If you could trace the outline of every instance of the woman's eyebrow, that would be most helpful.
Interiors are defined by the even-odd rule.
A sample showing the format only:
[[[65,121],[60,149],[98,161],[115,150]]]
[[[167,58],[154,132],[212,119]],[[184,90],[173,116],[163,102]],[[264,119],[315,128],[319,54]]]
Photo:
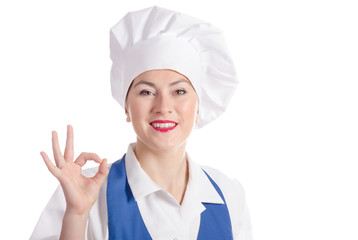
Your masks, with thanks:
[[[149,85],[149,86],[153,87],[157,86],[152,82],[146,81],[145,80],[141,80],[135,84],[134,87],[135,87],[141,84]],[[178,80],[171,83],[170,82],[170,86],[171,86],[184,82],[184,83],[188,83],[190,86],[190,84],[187,80],[183,79],[180,79]]]
[[[187,80],[183,79],[180,79],[178,80],[171,83],[170,82],[170,86],[171,86],[184,82],[189,84],[190,86],[190,84]]]
[[[134,87],[139,86],[137,85],[143,84],[148,85],[152,87],[155,87],[155,84],[154,83],[142,80],[139,81],[139,82],[134,85]]]

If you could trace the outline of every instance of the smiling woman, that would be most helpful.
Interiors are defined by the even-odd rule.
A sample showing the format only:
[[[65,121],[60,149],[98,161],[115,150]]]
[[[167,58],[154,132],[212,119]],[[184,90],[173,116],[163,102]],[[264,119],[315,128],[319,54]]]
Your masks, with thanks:
[[[45,153],[41,154],[49,170],[59,181],[61,186],[57,190],[44,211],[30,239],[129,239],[138,240],[155,239],[252,240],[251,227],[243,189],[237,181],[227,177],[217,170],[197,165],[190,157],[186,150],[187,141],[194,127],[203,127],[223,113],[238,83],[232,61],[227,51],[221,31],[206,22],[169,10],[157,7],[152,7],[128,14],[111,29],[111,55],[112,61],[111,80],[113,97],[124,107],[127,121],[132,123],[137,139],[135,143],[129,144],[127,152],[122,158],[112,164],[107,165],[107,160],[93,153],[83,153],[73,162],[73,128],[68,124],[66,147],[63,156],[59,147],[57,133],[53,132],[53,148],[56,166]],[[83,166],[89,159],[99,163],[99,167],[81,171]]]

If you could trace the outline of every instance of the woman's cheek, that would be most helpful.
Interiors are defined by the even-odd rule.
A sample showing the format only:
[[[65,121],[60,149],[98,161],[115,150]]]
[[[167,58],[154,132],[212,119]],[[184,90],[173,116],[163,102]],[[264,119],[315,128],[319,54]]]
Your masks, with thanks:
[[[188,99],[188,100],[181,102],[181,104],[179,104],[180,109],[182,113],[184,113],[186,117],[189,117],[194,119],[195,121],[198,110],[198,104],[197,100]]]

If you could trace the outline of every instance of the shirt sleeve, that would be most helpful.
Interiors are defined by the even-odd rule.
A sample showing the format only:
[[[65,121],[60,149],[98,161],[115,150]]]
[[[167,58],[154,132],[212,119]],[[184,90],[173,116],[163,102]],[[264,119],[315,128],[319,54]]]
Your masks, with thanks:
[[[30,238],[30,240],[52,240],[59,239],[61,231],[62,224],[62,220],[65,212],[66,204],[64,195],[61,186],[58,186],[42,213],[40,217]]]
[[[236,197],[238,199],[234,203],[236,206],[231,209],[235,212],[234,214],[238,217],[232,218],[235,222],[232,224],[235,226],[233,230],[234,230],[234,239],[237,240],[253,240],[251,223],[248,206],[247,204],[244,190],[241,184],[235,179],[233,179],[234,185],[236,185],[236,192],[238,193]]]

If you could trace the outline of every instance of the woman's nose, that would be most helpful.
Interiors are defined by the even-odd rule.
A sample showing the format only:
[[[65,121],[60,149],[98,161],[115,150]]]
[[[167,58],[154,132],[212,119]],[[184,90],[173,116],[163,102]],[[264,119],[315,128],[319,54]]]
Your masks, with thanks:
[[[172,103],[170,98],[171,97],[165,94],[158,94],[154,102],[154,112],[158,114],[163,114],[172,113],[173,109]]]

